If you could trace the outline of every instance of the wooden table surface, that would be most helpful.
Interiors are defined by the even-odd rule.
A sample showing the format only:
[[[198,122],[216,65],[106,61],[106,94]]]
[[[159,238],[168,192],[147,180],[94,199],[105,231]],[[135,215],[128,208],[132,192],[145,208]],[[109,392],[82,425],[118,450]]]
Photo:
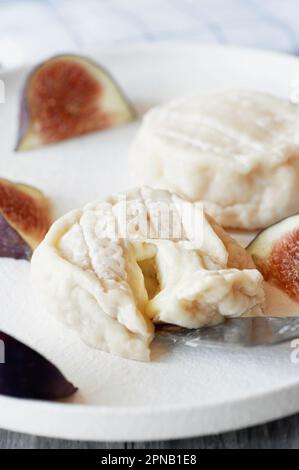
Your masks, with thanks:
[[[146,442],[137,443],[131,442],[120,443],[106,442],[89,442],[73,441],[45,438],[0,430],[0,449],[110,449],[164,449],[235,449],[239,448],[244,449],[266,448],[275,449],[282,448],[299,449],[299,413],[290,417],[279,420],[263,425],[218,435],[187,439],[168,441]]]

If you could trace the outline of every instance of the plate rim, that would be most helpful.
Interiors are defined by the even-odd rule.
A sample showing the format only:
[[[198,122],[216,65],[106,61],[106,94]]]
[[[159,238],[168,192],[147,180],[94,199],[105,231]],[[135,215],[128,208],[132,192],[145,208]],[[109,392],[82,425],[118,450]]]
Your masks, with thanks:
[[[249,427],[291,415],[299,410],[299,382],[295,382],[268,392],[264,392],[227,402],[220,402],[215,405],[211,404],[207,406],[163,405],[159,407],[149,406],[114,406],[90,405],[19,399],[4,396],[0,396],[0,425],[7,430],[53,438],[88,441],[111,441],[115,442],[163,440],[185,438],[226,432]],[[277,405],[275,414],[269,403],[274,401]],[[16,419],[12,420],[9,414],[13,408]],[[231,424],[232,415],[238,422],[235,426]],[[24,420],[28,415],[31,420],[29,425]],[[56,427],[58,414],[61,428]],[[144,425],[146,420],[148,427]]]
[[[13,431],[29,433],[35,433],[41,436],[97,441],[139,441],[181,438],[223,432],[233,429],[239,429],[292,414],[299,410],[299,379],[272,391],[248,395],[238,400],[234,399],[204,406],[196,405],[160,405],[156,406],[136,405],[122,406],[112,405],[95,405],[58,402],[44,402],[36,400],[26,400],[0,396],[0,426]],[[187,50],[200,54],[212,51],[226,54],[259,56],[268,60],[284,61],[297,67],[299,73],[299,58],[289,53],[246,47],[199,43],[195,41],[158,41],[154,43],[142,43],[111,47],[83,48],[76,52],[80,54],[98,54],[102,53],[108,56],[124,53],[140,53],[145,50],[159,50],[165,52],[170,49],[175,52]],[[87,432],[85,428],[75,430],[73,422],[66,424],[62,431],[54,428],[50,415],[62,414],[61,421],[72,416],[74,420],[85,414],[93,421],[93,427],[91,432]],[[246,402],[246,408],[249,402],[258,408],[258,412],[250,414],[246,413],[242,416],[240,425],[234,426],[221,420],[218,409],[225,407],[230,409],[230,414],[237,416],[242,412],[242,407]],[[160,419],[169,419],[173,423],[159,432],[157,427],[144,428],[144,423],[137,427],[141,416],[147,419],[156,414],[163,415]],[[96,421],[103,425],[112,418],[132,420],[128,429],[117,427],[111,430],[95,428]],[[0,78],[21,73],[40,61],[32,61],[22,65],[0,71]],[[208,411],[214,416],[213,430],[205,424],[200,421]],[[23,423],[22,409],[39,418],[33,423]],[[276,414],[266,408],[268,400],[280,403],[276,408]],[[188,428],[188,423],[182,424],[181,420],[186,421],[188,417],[194,419],[195,415],[199,421]],[[18,410],[16,420],[11,420],[8,413],[13,408]],[[41,419],[47,421],[47,426],[38,431],[36,430]],[[182,419],[177,422],[175,416],[179,413]]]
[[[193,49],[199,51],[207,51],[211,50],[224,52],[224,54],[229,53],[255,55],[265,56],[269,59],[278,60],[288,60],[295,63],[299,66],[299,57],[288,52],[271,50],[272,49],[260,48],[256,48],[248,46],[227,45],[223,44],[216,44],[192,41],[174,41],[164,40],[166,41],[144,42],[133,44],[111,46],[89,47],[83,47],[76,51],[68,51],[51,54],[46,56],[46,58],[42,60],[39,59],[27,61],[21,65],[8,68],[0,69],[0,77],[9,74],[19,73],[30,67],[35,66],[48,58],[63,54],[81,55],[90,54],[90,55],[102,53],[108,55],[118,54],[123,52],[128,53],[137,52],[145,50],[158,49],[171,49],[177,51],[177,49]]]

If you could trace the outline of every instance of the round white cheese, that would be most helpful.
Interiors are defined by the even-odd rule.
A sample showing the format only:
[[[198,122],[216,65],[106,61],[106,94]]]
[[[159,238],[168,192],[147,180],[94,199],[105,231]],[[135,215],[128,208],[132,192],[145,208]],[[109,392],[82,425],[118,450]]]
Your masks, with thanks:
[[[298,106],[278,97],[251,91],[228,91],[185,99],[152,109],[145,116],[140,130],[132,146],[131,153],[131,165],[135,184],[148,184],[155,187],[168,189],[175,192],[191,201],[203,201],[206,210],[223,227],[254,229],[266,226],[299,210],[299,110]]]

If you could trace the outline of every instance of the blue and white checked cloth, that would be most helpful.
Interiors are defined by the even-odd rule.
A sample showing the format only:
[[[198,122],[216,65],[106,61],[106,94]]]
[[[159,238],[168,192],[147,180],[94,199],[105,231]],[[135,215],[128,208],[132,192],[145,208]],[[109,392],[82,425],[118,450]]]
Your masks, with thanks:
[[[184,40],[258,47],[299,54],[299,0],[114,0],[0,0],[0,63],[5,67],[10,67],[41,58],[58,52],[72,51],[89,47],[167,40],[180,41]]]

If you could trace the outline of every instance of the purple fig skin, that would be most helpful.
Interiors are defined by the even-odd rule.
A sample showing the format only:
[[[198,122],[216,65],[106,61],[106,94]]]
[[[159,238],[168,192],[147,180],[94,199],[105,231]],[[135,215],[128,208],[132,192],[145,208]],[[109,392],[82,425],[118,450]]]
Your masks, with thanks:
[[[32,255],[32,249],[23,239],[17,232],[14,228],[11,227],[4,217],[0,213],[0,257],[4,257],[13,258],[19,260],[30,260]]]
[[[30,118],[26,94],[27,87],[26,84],[23,88],[21,95],[20,101],[19,116],[19,125],[18,129],[17,142],[14,150],[17,151],[21,142],[25,136],[28,131],[30,122]],[[29,81],[31,76],[34,72],[33,70],[32,74],[28,77],[28,83]]]
[[[7,334],[0,331],[0,341],[3,341],[5,354],[4,363],[0,363],[0,395],[10,396],[16,398],[43,400],[47,401],[61,399],[68,397],[74,394],[78,389],[72,385],[54,365],[41,355],[29,347]]]

